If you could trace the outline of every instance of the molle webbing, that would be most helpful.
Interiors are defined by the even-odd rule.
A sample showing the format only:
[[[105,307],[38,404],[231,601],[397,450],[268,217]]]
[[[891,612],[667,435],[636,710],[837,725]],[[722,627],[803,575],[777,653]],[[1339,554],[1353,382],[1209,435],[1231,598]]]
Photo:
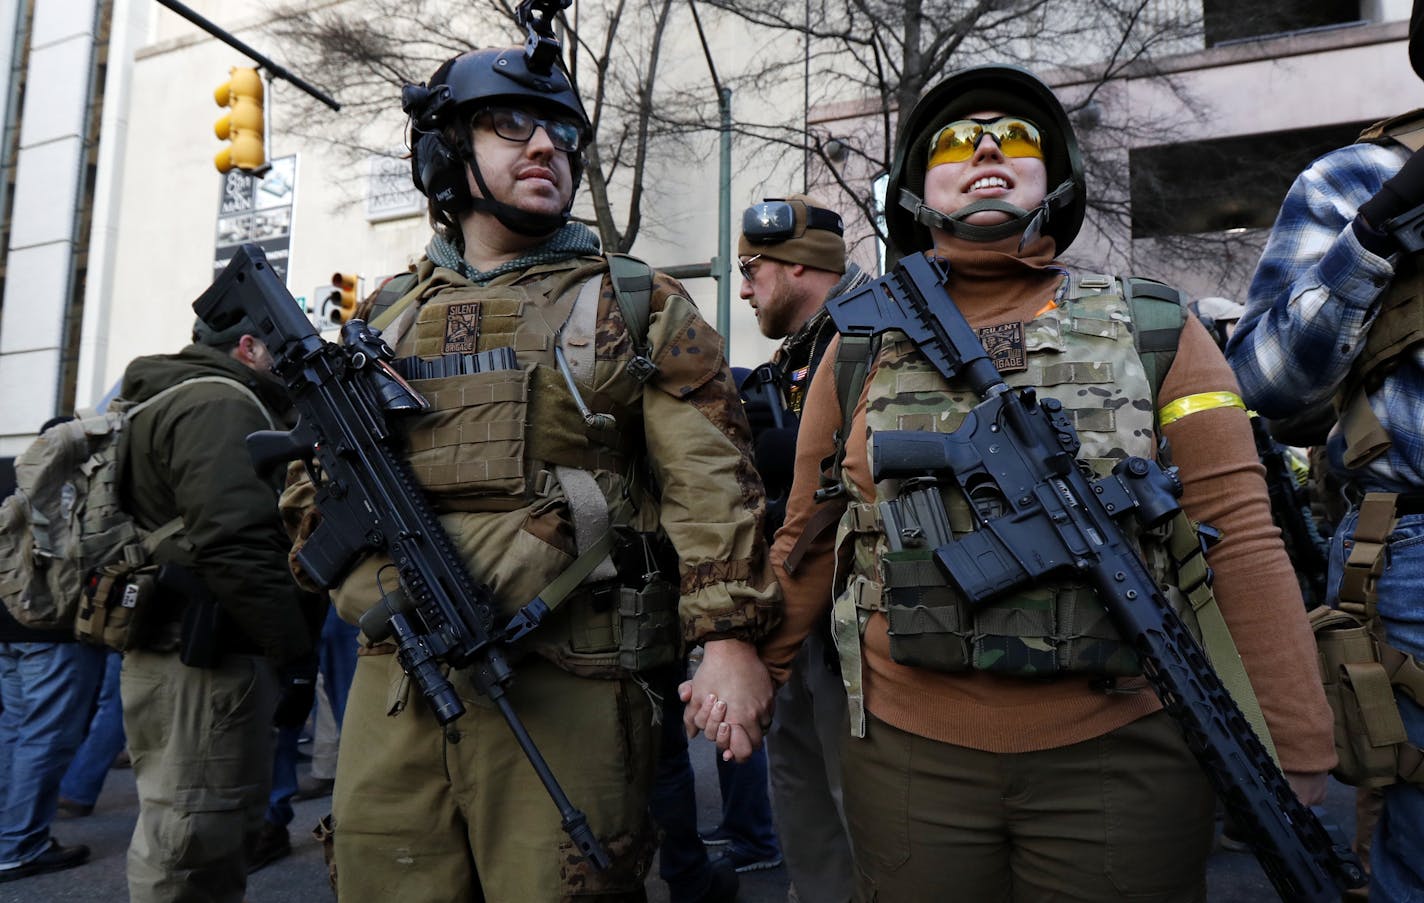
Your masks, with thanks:
[[[1392,370],[1397,359],[1424,341],[1424,271],[1419,254],[1400,257],[1396,263],[1395,276],[1380,295],[1379,312],[1369,328],[1364,348],[1356,359],[1335,400],[1346,442],[1344,462],[1350,468],[1359,467],[1388,450],[1391,440],[1369,404],[1368,393],[1375,391]]]
[[[1370,326],[1364,348],[1358,356],[1334,400],[1346,444],[1344,462],[1347,468],[1358,468],[1388,451],[1392,441],[1368,403],[1368,393],[1375,390],[1391,370],[1396,359],[1424,339],[1424,279],[1418,255],[1408,255],[1396,260],[1394,278],[1378,299],[1379,312]],[[1416,152],[1424,147],[1424,107],[1372,124],[1361,133],[1357,142],[1388,146],[1396,143]]]
[[[1392,142],[1397,142],[1415,153],[1424,147],[1424,107],[1373,124],[1361,132],[1357,142],[1387,145]]]

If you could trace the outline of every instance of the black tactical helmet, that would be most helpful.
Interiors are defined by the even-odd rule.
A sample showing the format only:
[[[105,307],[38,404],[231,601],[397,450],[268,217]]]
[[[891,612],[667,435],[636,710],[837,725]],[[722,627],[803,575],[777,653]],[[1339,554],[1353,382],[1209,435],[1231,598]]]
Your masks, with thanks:
[[[1065,110],[1051,89],[1033,74],[1016,66],[998,64],[973,67],[957,72],[929,90],[902,121],[886,195],[886,221],[892,257],[931,248],[930,224],[975,240],[991,240],[1034,228],[1053,237],[1060,254],[1079,233],[1086,206],[1086,188],[1079,146]],[[1032,211],[1017,211],[1010,223],[988,227],[972,226],[959,219],[971,209],[950,218],[923,205],[923,198],[929,142],[937,129],[951,122],[990,109],[1031,119],[1043,135],[1048,192],[1043,205]],[[975,209],[1003,209],[1012,213],[1018,209],[999,202],[982,202]]]
[[[533,215],[493,199],[481,173],[464,128],[469,116],[481,106],[501,103],[560,111],[572,117],[581,126],[580,148],[591,139],[592,125],[565,71],[553,62],[544,70],[532,63],[524,47],[488,48],[467,52],[441,65],[427,85],[406,85],[402,92],[402,109],[409,115],[413,181],[418,190],[430,198],[441,211],[454,217],[470,208],[488,210],[514,231],[532,235],[545,235],[568,221],[568,207],[560,217]],[[579,183],[583,169],[581,152],[569,154],[575,190]],[[472,198],[463,172],[467,163],[485,197]],[[449,126],[457,125],[456,147],[451,147],[443,131]]]

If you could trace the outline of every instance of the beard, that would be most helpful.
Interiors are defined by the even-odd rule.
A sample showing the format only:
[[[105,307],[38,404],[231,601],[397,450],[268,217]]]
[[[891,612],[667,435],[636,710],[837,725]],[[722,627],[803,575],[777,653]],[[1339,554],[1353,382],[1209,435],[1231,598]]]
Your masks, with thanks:
[[[764,336],[774,340],[781,340],[793,334],[800,324],[795,322],[799,305],[789,281],[783,272],[778,270],[766,302],[758,306],[758,325]]]

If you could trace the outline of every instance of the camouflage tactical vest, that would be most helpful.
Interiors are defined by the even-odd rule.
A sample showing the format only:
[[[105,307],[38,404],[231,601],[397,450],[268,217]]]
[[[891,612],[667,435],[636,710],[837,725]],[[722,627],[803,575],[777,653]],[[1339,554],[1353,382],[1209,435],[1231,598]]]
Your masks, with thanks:
[[[508,346],[516,352],[519,367],[410,381],[429,403],[428,411],[398,420],[407,443],[407,459],[455,545],[469,561],[473,573],[491,586],[507,614],[539,594],[584,551],[581,531],[581,509],[600,515],[597,535],[588,536],[590,546],[611,528],[648,532],[656,530],[659,509],[642,465],[641,397],[644,383],[629,373],[634,347],[617,304],[600,320],[597,313],[608,265],[603,258],[583,258],[535,267],[480,286],[453,281],[446,270],[422,271],[422,281],[381,323],[399,358],[414,355],[431,361],[447,354],[474,354]],[[641,585],[619,586],[622,571],[606,567],[597,572],[524,643],[565,669],[585,676],[610,677],[670,661],[677,651],[676,588],[650,599]],[[555,360],[554,346],[561,336],[582,399],[592,411],[614,415],[614,429],[592,429],[585,421]],[[631,579],[657,570],[639,561]],[[333,596],[342,613],[366,600],[345,606],[339,593]]]
[[[945,671],[984,670],[1007,675],[1041,677],[1073,673],[1113,677],[1140,674],[1138,657],[1122,640],[1091,586],[1063,579],[975,608],[947,582],[928,549],[891,552],[878,513],[885,482],[868,498],[848,478],[842,480],[851,500],[837,542],[852,541],[852,577],[836,604],[837,637],[853,699],[859,677],[859,641],[870,612],[883,610],[888,620],[892,658],[903,664]],[[1072,415],[1082,441],[1081,456],[1099,476],[1108,473],[1115,462],[1127,456],[1155,457],[1156,444],[1154,390],[1134,341],[1131,309],[1119,280],[1080,273],[1066,281],[1056,307],[1024,325],[1023,369],[1003,374],[1010,386],[1036,386],[1041,397],[1057,398]],[[980,399],[965,386],[949,385],[901,333],[887,333],[877,355],[867,398],[866,429],[954,431]],[[1197,630],[1193,607],[1176,587],[1180,583],[1172,555],[1184,557],[1166,532],[1136,536],[1150,568],[1189,627]],[[957,485],[941,490],[954,535],[962,535],[974,529],[970,503]],[[1177,519],[1177,530],[1192,533],[1184,518]],[[1178,537],[1196,544],[1195,535]]]
[[[1369,393],[1376,391],[1392,370],[1397,359],[1424,341],[1424,268],[1420,253],[1401,257],[1396,261],[1394,277],[1378,298],[1379,312],[1369,329],[1365,345],[1334,398],[1346,444],[1344,463],[1351,468],[1360,467],[1387,451],[1391,442],[1368,402]],[[1359,141],[1384,145],[1401,145],[1415,152],[1424,147],[1424,108],[1370,126],[1361,135]]]

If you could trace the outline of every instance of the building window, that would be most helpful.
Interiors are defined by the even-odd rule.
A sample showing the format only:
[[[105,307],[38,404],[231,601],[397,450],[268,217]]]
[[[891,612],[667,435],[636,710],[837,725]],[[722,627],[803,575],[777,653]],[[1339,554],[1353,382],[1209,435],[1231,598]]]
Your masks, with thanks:
[[[1299,2],[1281,3],[1276,0],[1203,0],[1203,17],[1206,45],[1210,46],[1237,41],[1263,38],[1280,34],[1357,22],[1360,18],[1360,0],[1303,0]]]
[[[1132,229],[1134,239],[1177,234],[1199,234],[1242,228],[1271,228],[1285,195],[1297,175],[1324,153],[1353,142],[1368,122],[1359,122],[1134,149],[1130,152]]]

